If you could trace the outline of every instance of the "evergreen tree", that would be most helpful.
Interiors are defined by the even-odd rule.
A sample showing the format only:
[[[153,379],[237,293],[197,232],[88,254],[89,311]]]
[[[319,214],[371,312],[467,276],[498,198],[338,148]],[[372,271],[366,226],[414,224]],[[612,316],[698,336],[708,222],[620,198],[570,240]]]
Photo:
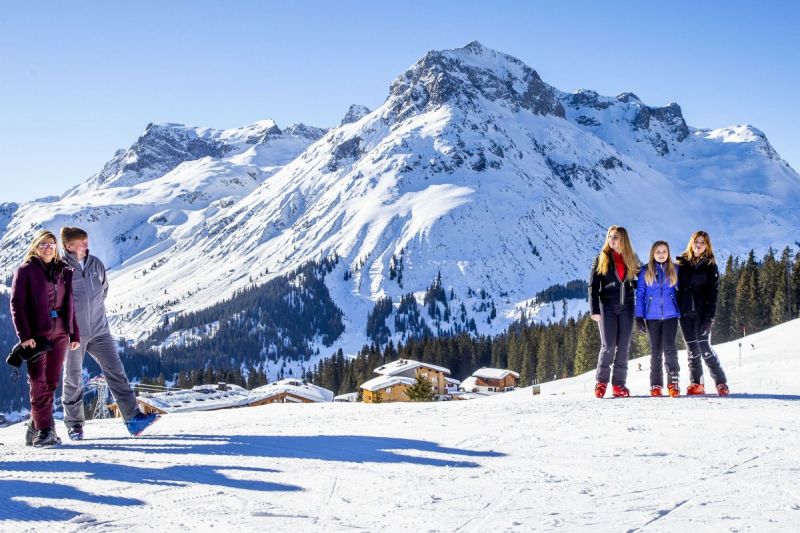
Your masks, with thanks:
[[[758,276],[758,268],[753,251],[751,250],[745,263],[742,268],[737,285],[735,303],[735,327],[737,336],[758,332],[760,328],[763,305],[760,298]]]
[[[588,314],[583,316],[579,323],[579,329],[574,366],[574,375],[578,375],[589,371],[596,368],[601,342],[597,324]]]
[[[733,256],[729,256],[726,265],[724,273],[721,277],[719,283],[719,289],[716,315],[714,321],[714,338],[719,342],[725,342],[735,337],[734,324],[733,319],[737,277],[734,268],[734,261]]]
[[[794,259],[794,262],[792,266],[791,287],[792,299],[792,311],[791,315],[794,319],[800,315],[800,252],[799,250]]]
[[[544,334],[537,351],[537,358],[536,377],[538,382],[545,382],[554,379],[556,372],[556,353],[558,349],[557,343],[551,335]]]
[[[775,277],[775,291],[771,302],[770,317],[770,325],[772,326],[780,324],[791,319],[792,315],[791,310],[791,275],[790,250],[787,246],[781,254],[780,261],[776,263],[774,275]]]
[[[420,374],[417,374],[414,384],[408,387],[406,391],[406,394],[411,401],[420,402],[426,402],[433,401],[434,397],[434,391],[431,382]]]

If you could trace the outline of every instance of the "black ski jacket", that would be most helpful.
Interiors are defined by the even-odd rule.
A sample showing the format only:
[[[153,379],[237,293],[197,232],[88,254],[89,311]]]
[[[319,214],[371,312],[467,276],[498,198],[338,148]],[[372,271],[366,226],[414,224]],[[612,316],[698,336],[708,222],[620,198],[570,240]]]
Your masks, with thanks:
[[[719,273],[717,265],[704,260],[693,265],[685,258],[680,256],[675,259],[678,266],[678,281],[676,293],[680,312],[682,316],[700,316],[706,319],[711,319],[715,316],[717,301]]]
[[[637,284],[636,279],[627,281],[621,280],[620,279],[612,259],[608,272],[604,275],[597,272],[597,267],[599,260],[599,254],[593,261],[589,279],[589,303],[592,314],[600,314],[600,303],[623,305],[627,304],[634,305],[636,288]]]

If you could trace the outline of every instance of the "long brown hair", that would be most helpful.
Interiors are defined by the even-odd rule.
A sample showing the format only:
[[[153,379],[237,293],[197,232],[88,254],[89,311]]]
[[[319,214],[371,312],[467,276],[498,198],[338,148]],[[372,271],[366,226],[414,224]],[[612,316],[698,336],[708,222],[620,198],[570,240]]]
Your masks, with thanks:
[[[56,243],[55,252],[53,260],[57,262],[61,260],[60,252],[57,245],[58,241],[54,233],[47,230],[43,230],[37,233],[28,248],[23,262],[27,262],[34,257],[38,257],[37,251],[39,244],[43,242],[45,239],[50,238]]]
[[[621,253],[626,269],[626,275],[625,280],[630,281],[637,278],[640,268],[640,263],[633,249],[626,229],[620,226],[612,225],[607,232],[603,247],[602,247],[597,266],[597,272],[602,275],[606,275],[613,264],[612,250],[608,243],[609,237],[615,231],[619,234],[620,240]]]
[[[648,285],[652,285],[656,279],[656,262],[654,256],[656,249],[660,246],[665,246],[667,249],[667,260],[664,266],[665,275],[669,277],[669,285],[674,286],[677,282],[677,272],[671,260],[671,254],[669,245],[666,241],[660,240],[653,243],[650,250],[649,258],[645,275],[645,280]]]
[[[693,233],[688,243],[685,251],[680,256],[687,260],[694,265],[702,260],[706,260],[711,264],[716,264],[712,243],[709,234],[701,229]],[[704,237],[706,244],[706,251],[700,256],[695,255],[693,248],[693,243],[697,237]]]

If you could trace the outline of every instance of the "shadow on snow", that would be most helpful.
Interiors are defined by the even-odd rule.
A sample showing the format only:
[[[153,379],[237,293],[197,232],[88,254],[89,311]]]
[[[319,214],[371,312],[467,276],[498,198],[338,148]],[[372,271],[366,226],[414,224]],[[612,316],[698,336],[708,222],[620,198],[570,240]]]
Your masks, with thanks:
[[[62,504],[61,500],[72,500],[117,506],[132,506],[145,505],[143,501],[137,499],[90,493],[69,485],[63,485],[58,483],[0,479],[0,520],[38,521],[69,520],[83,514],[76,511],[37,504],[32,505],[17,498],[53,499]],[[29,463],[40,467],[40,471],[51,472],[46,463]],[[2,463],[4,468],[9,465],[12,469],[16,469],[17,463]],[[70,463],[77,469],[81,463]]]
[[[492,451],[479,451],[442,447],[433,442],[399,438],[342,435],[294,436],[210,435],[183,434],[172,436],[155,436],[141,440],[97,439],[69,447],[75,449],[143,452],[150,454],[191,454],[254,457],[286,458],[365,463],[409,463],[427,466],[473,468],[481,465],[473,461],[413,455],[418,452],[443,454],[467,457],[499,457],[506,454]]]
[[[103,438],[66,446],[57,451],[67,454],[79,450],[118,452],[141,452],[149,454],[285,458],[366,463],[408,463],[426,466],[472,468],[480,466],[476,462],[416,455],[433,453],[467,457],[499,457],[506,454],[492,451],[477,451],[444,447],[429,441],[394,438],[354,436],[260,436],[238,435],[190,435],[144,437],[140,440]],[[227,472],[276,473],[281,471],[256,467],[193,464],[184,464],[153,468],[89,461],[0,461],[0,468],[5,471],[25,472],[30,474],[77,473],[86,475],[86,479],[174,487],[180,487],[195,483],[237,489],[260,491],[299,491],[302,487],[251,479],[237,479],[227,476]],[[80,516],[79,512],[67,509],[29,504],[17,498],[40,498],[57,500],[58,505],[65,505],[61,500],[74,500],[116,506],[139,506],[147,503],[137,499],[90,493],[70,485],[0,478],[0,520],[38,521],[43,520],[67,520]]]

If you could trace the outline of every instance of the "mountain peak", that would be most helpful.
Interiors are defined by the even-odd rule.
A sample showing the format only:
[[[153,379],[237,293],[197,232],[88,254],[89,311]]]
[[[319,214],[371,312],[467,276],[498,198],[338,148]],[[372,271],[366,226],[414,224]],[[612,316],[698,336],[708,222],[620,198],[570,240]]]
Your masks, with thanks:
[[[340,124],[340,126],[347,124],[356,122],[371,112],[369,108],[365,106],[357,104],[352,104],[343,118]]]
[[[328,130],[324,128],[320,128],[300,123],[296,123],[288,126],[284,131],[285,134],[291,135],[297,137],[302,137],[314,141],[320,139]]]
[[[476,41],[472,41],[462,48],[442,51],[430,51],[393,82],[390,88],[390,107],[399,122],[414,114],[425,112],[447,105],[478,112],[481,107],[481,100],[498,103],[515,111],[525,109],[537,115],[552,115],[564,118],[565,111],[557,96],[557,91],[542,81],[537,72],[518,59],[486,47]]]

